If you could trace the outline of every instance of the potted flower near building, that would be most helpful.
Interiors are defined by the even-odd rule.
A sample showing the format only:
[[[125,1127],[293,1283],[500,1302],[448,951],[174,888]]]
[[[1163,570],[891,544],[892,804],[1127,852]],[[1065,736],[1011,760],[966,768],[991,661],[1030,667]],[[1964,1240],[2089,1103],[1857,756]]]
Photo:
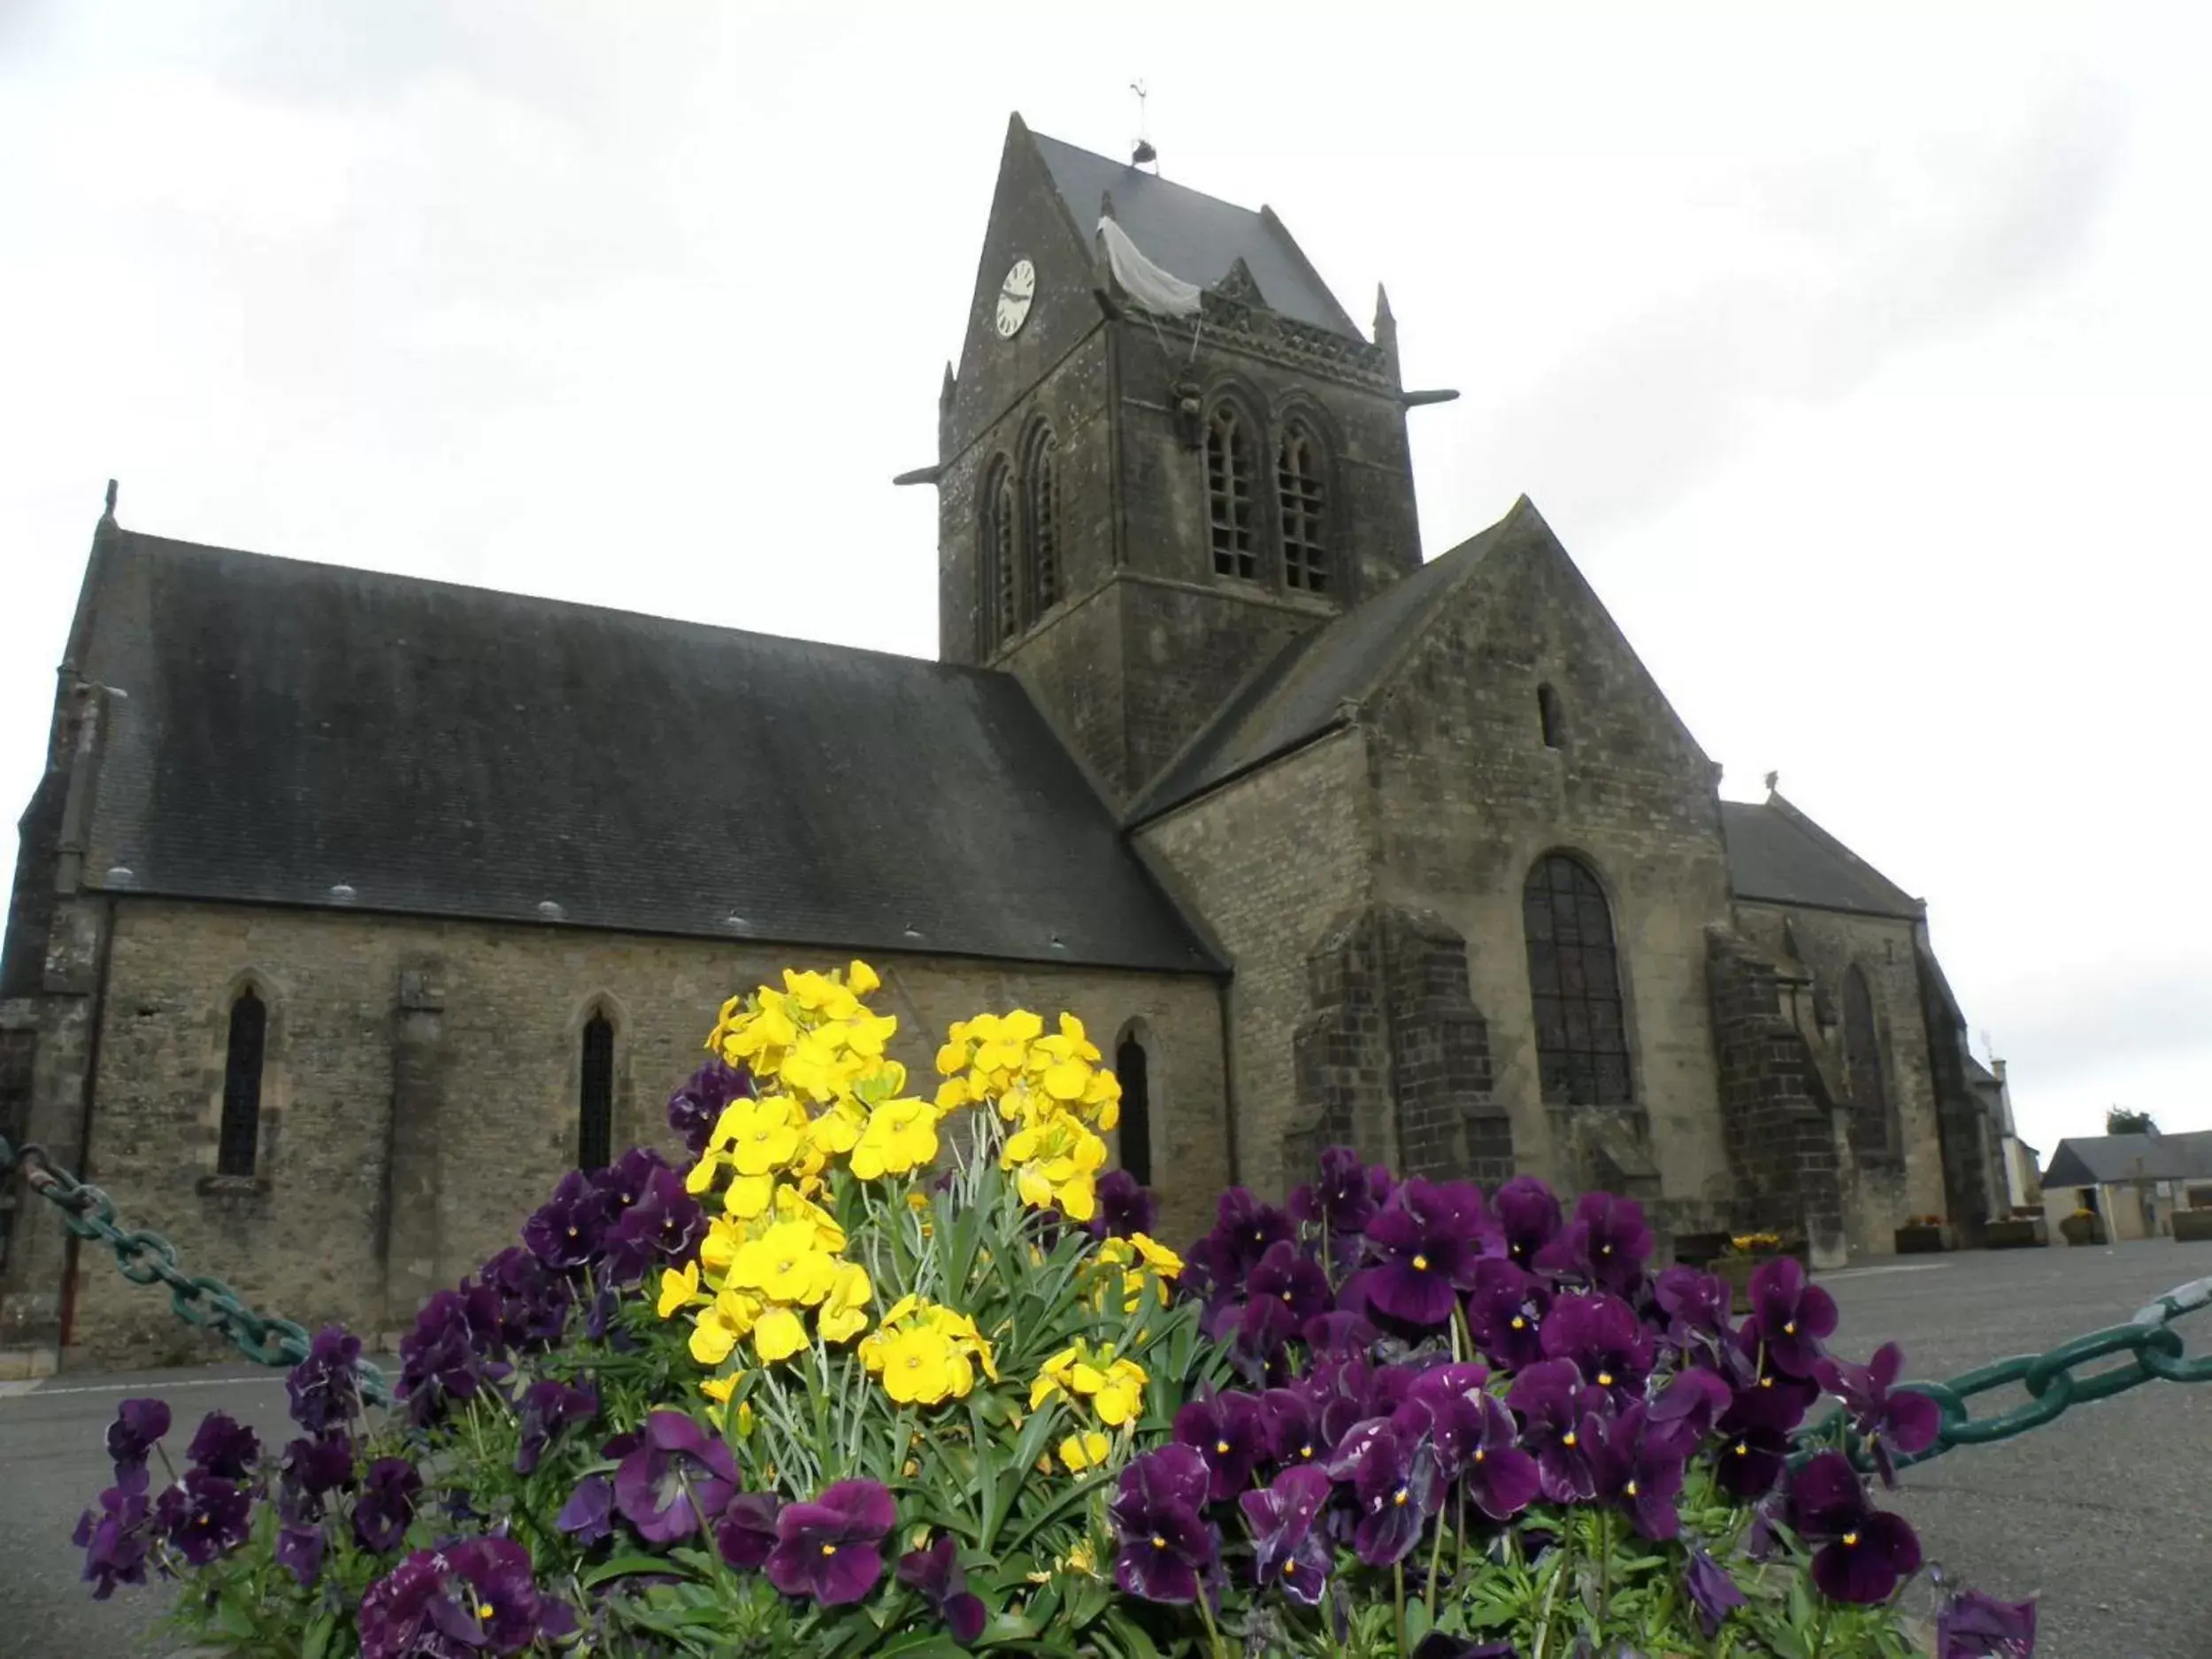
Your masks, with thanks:
[[[1769,1231],[1731,1237],[1725,1250],[1709,1263],[1709,1271],[1730,1286],[1733,1312],[1750,1312],[1749,1286],[1753,1275],[1762,1264],[1792,1252],[1785,1249],[1780,1236]]]
[[[2061,1220],[2060,1228],[2062,1236],[2070,1246],[2102,1245],[2107,1242],[2107,1233],[2102,1217],[2094,1210],[2083,1206]]]
[[[1900,1254],[1952,1252],[1956,1247],[1955,1229],[1939,1216],[1931,1214],[1912,1217],[1906,1225],[1894,1230],[1894,1248]]]

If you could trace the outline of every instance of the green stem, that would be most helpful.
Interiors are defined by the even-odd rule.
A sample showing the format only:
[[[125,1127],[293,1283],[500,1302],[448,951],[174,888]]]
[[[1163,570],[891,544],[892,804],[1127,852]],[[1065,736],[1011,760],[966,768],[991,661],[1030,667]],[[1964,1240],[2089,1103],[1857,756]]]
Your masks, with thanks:
[[[1446,1531],[1440,1511],[1435,1519],[1436,1535],[1432,1548],[1426,1587],[1425,1604],[1432,1627],[1435,1622],[1439,1577]]]
[[[1825,1640],[1832,1609],[1824,1600],[1819,1604],[1807,1659],[1821,1659],[1825,1648]]]
[[[1402,1557],[1394,1566],[1394,1579],[1396,1638],[1398,1659],[1404,1659],[1409,1650],[1405,1614],[1405,1595],[1403,1565]]]
[[[1566,1549],[1567,1532],[1563,1527],[1554,1550],[1555,1560],[1537,1621],[1532,1659],[1543,1659],[1550,1632],[1550,1619],[1560,1583],[1571,1561]]]
[[[1601,1637],[1607,1618],[1609,1606],[1609,1571],[1611,1553],[1611,1517],[1609,1512],[1601,1509],[1594,1517],[1594,1529],[1601,1576],[1598,1617]]]
[[[1196,1599],[1197,1604],[1209,1635],[1213,1659],[1226,1659],[1220,1635],[1205,1587],[1202,1583]]]

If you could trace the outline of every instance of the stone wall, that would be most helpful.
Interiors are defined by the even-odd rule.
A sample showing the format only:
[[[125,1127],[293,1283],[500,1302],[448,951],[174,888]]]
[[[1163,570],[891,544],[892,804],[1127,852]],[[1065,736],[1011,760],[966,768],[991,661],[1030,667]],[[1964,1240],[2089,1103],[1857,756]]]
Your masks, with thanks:
[[[577,1155],[581,1026],[596,1006],[616,1026],[615,1145],[665,1141],[664,1097],[696,1064],[719,1002],[791,965],[838,965],[838,953],[515,926],[133,900],[118,904],[100,1042],[88,1176],[108,1188],[126,1217],[168,1233],[193,1270],[225,1277],[257,1303],[311,1324],[331,1318],[391,1329],[427,1287],[449,1283],[506,1242]],[[885,982],[873,1003],[902,1020],[892,1050],[926,1087],[945,1025],[976,1010],[1024,1005],[1079,1013],[1105,1048],[1122,1027],[1140,1021],[1151,1047],[1153,1162],[1170,1238],[1195,1233],[1229,1177],[1218,983],[1210,979],[870,953]],[[193,1346],[163,1299],[123,1281],[108,1261],[88,1252],[79,1267],[71,1362],[183,1357]],[[229,1002],[250,982],[270,1009],[258,1159],[250,1180],[214,1175]]]

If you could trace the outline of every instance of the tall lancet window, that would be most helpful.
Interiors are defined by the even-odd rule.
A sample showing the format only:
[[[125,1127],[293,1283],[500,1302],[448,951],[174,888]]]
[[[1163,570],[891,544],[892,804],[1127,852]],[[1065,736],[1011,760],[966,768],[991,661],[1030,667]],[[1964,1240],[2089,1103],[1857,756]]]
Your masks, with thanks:
[[[1233,404],[1225,402],[1216,406],[1207,427],[1206,452],[1210,542],[1216,573],[1250,580],[1258,575],[1254,531],[1254,473],[1251,441],[1245,424]]]
[[[1863,972],[1855,964],[1846,972],[1843,989],[1843,1032],[1847,1089],[1850,1096],[1849,1129],[1854,1150],[1863,1155],[1884,1155],[1890,1150],[1890,1127],[1884,1061],[1880,1047],[1870,989]]]
[[[1607,900],[1595,877],[1586,866],[1568,854],[1552,854],[1537,862],[1524,887],[1525,925],[1536,1032],[1541,1099],[1548,1103],[1605,1106],[1631,1103],[1631,1079],[1615,936]]]
[[[251,987],[240,992],[230,1010],[222,1108],[218,1143],[217,1173],[225,1176],[252,1177],[257,1158],[258,1121],[265,1058],[266,1024],[266,1006]]]
[[[1056,603],[1061,589],[1060,564],[1059,482],[1056,439],[1049,427],[1041,424],[1031,438],[1025,470],[1031,621]]]
[[[1120,1166],[1141,1184],[1149,1185],[1152,1178],[1149,1111],[1148,1057],[1141,1041],[1133,1034],[1118,1044],[1115,1059],[1115,1072],[1121,1087],[1118,1129]]]
[[[1002,457],[995,462],[986,480],[982,543],[985,550],[990,613],[986,636],[994,646],[1011,639],[1021,628],[1018,555],[1018,518],[1012,470]]]
[[[1286,588],[1318,594],[1328,591],[1330,584],[1329,561],[1324,534],[1325,492],[1321,452],[1315,438],[1304,426],[1294,423],[1286,429],[1279,455],[1278,487],[1284,556],[1284,578]]]
[[[605,1167],[611,1159],[614,1029],[603,1012],[595,1011],[582,1030],[578,1167],[588,1171]]]

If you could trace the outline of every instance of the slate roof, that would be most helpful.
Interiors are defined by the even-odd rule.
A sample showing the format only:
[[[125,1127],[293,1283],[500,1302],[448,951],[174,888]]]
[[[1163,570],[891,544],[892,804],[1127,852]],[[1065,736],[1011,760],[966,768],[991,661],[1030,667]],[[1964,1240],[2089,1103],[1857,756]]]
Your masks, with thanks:
[[[987,671],[112,531],[97,579],[86,677],[121,690],[102,757],[88,872],[96,886],[195,898],[572,924],[630,931],[1160,970],[1221,971],[1159,888],[1016,680]]]
[[[1032,137],[1060,194],[1087,242],[1097,223],[1102,194],[1111,193],[1115,219],[1148,258],[1173,275],[1202,287],[1216,288],[1242,257],[1268,307],[1283,315],[1353,339],[1365,338],[1335,299],[1277,218],[1230,204],[1120,162],[1033,132]]]
[[[1378,691],[1401,651],[1453,587],[1490,552],[1522,538],[1552,535],[1534,505],[1524,495],[1501,521],[1315,630],[1291,641],[1249,680],[1175,761],[1133,814],[1133,822],[1154,817],[1258,764],[1290,751],[1344,723],[1348,710]]]
[[[2124,1182],[2136,1179],[2169,1180],[2212,1179],[2212,1131],[2168,1134],[2108,1135],[2061,1140],[2041,1179],[2047,1187],[2074,1187]]]
[[[1923,906],[1777,794],[1763,803],[1721,802],[1722,822],[1728,851],[1732,889],[1739,898],[1909,919],[1919,918]]]

